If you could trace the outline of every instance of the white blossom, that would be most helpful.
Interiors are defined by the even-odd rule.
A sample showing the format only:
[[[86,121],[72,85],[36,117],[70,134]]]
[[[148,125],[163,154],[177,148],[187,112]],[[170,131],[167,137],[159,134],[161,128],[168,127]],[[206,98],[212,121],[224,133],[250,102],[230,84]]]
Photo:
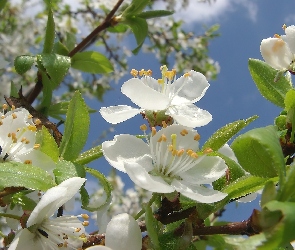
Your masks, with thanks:
[[[266,63],[275,69],[280,70],[287,70],[294,71],[294,66],[292,65],[294,61],[295,57],[295,26],[294,25],[285,27],[285,31],[286,35],[281,35],[283,36],[276,35],[272,38],[263,39],[261,43],[260,49],[262,56]]]
[[[130,98],[133,103],[137,104],[141,108],[134,108],[126,105],[103,107],[99,110],[105,121],[115,124],[122,122],[142,112],[146,114],[150,111],[157,112],[165,112],[165,115],[172,117],[179,124],[189,127],[198,127],[206,125],[212,120],[212,116],[208,111],[198,108],[193,104],[201,99],[210,85],[203,74],[192,70],[176,80],[175,71],[168,71],[166,67],[162,67],[162,79],[157,80],[149,76],[150,75],[149,71],[141,72],[143,75],[142,79],[134,78],[129,80],[123,84],[121,90],[123,94]],[[136,75],[137,74],[134,70],[132,74]]]
[[[62,248],[60,247],[66,247],[69,249],[76,249],[82,246],[83,242],[83,238],[85,238],[85,229],[80,220],[75,216],[63,216],[55,218],[50,218],[56,210],[74,196],[85,181],[85,178],[74,177],[66,180],[57,186],[47,190],[30,215],[26,223],[27,227],[19,230],[10,246],[8,250],[35,250],[48,249],[57,250]]]
[[[200,150],[198,141],[199,137],[196,130],[187,130],[186,127],[179,125],[172,125],[162,129],[152,135],[148,144],[136,137],[126,134],[122,134],[115,137],[113,141],[107,141],[102,144],[102,150],[107,161],[114,167],[122,172],[126,172],[134,183],[143,188],[152,192],[163,193],[172,193],[176,191],[187,197],[202,203],[210,203],[222,200],[227,194],[212,189],[205,186],[205,184],[210,184],[224,175],[227,168],[226,164],[220,157],[214,156],[209,156],[204,152],[195,153]]]

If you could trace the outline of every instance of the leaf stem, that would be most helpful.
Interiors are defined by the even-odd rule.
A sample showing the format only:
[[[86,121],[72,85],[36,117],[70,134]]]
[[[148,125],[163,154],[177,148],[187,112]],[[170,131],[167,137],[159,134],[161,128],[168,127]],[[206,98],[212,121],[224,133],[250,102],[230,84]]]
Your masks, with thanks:
[[[150,207],[156,199],[158,196],[158,194],[157,193],[153,193],[152,197],[149,201],[146,206]],[[145,213],[145,209],[143,208],[142,207],[141,211],[138,212],[134,217],[135,220],[139,219],[141,215],[143,215]]]

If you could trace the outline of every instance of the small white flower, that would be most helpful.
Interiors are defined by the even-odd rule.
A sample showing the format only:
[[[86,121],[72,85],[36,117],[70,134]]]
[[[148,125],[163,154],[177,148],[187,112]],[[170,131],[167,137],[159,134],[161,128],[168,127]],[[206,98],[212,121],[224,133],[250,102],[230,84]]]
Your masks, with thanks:
[[[42,152],[38,149],[39,145],[35,144],[36,138],[36,133],[37,129],[35,125],[32,120],[32,117],[27,110],[23,108],[19,108],[8,112],[5,114],[0,115],[0,162],[6,162],[11,161],[20,162],[33,165],[41,168],[51,173],[54,168],[55,168],[55,164],[51,158]]]
[[[295,57],[295,25],[284,27],[286,35],[281,35],[283,36],[276,35],[272,38],[263,39],[261,43],[260,49],[262,56],[266,63],[275,69],[284,71],[289,70],[294,72],[294,65],[293,65]]]
[[[205,187],[204,184],[210,184],[225,174],[227,167],[225,163],[220,157],[214,156],[209,156],[201,153],[198,157],[199,144],[198,142],[199,136],[195,130],[187,130],[183,125],[171,125],[153,134],[150,139],[149,145],[142,140],[133,136],[126,134],[116,136],[113,141],[107,141],[102,144],[102,149],[105,157],[112,166],[121,171],[126,172],[134,183],[143,188],[152,192],[163,193],[173,193],[175,190],[185,196],[202,203],[210,203],[222,200],[227,194]]]
[[[143,76],[141,79],[137,78],[133,78],[124,83],[121,88],[122,93],[126,95],[134,103],[141,108],[135,108],[125,105],[103,107],[100,109],[100,113],[107,122],[114,124],[122,122],[142,112],[146,115],[153,112],[161,112],[167,116],[172,117],[177,123],[191,128],[203,126],[207,124],[212,120],[212,116],[208,111],[198,108],[193,104],[201,99],[210,85],[203,74],[192,70],[176,80],[175,71],[168,71],[166,66],[162,66],[162,79],[157,80],[151,77],[150,78],[151,71],[144,71],[138,72]],[[135,76],[139,73],[134,70],[131,73]]]
[[[86,249],[88,250],[138,250],[142,249],[142,237],[140,229],[137,223],[133,217],[126,213],[125,213],[114,216],[107,226],[105,237],[105,246],[93,246]]]
[[[48,218],[53,215],[56,210],[74,196],[85,181],[85,178],[74,177],[66,180],[57,186],[50,189],[46,192],[32,212],[27,222],[27,227],[20,230],[16,235],[8,250],[35,250],[48,249],[57,250],[62,248],[60,247],[66,247],[69,249],[77,249],[83,245],[83,237],[85,237],[85,230],[80,220],[75,216],[63,216],[52,219]]]

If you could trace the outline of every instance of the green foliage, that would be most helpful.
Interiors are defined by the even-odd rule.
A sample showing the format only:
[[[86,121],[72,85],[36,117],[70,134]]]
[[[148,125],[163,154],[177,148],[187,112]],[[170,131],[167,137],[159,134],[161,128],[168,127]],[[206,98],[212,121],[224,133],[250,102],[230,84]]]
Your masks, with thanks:
[[[174,14],[173,13],[173,12],[165,10],[152,10],[154,11],[149,11],[143,12],[137,15],[139,18],[148,19],[153,18],[162,17],[170,15]]]
[[[55,42],[57,43],[54,43],[53,49],[53,53],[55,54],[64,55],[62,56],[67,56],[69,53],[69,51],[66,46],[59,41]]]
[[[37,132],[36,139],[36,143],[40,144],[40,151],[44,153],[50,157],[55,162],[57,162],[59,158],[59,150],[57,145],[54,139],[47,129],[43,126],[42,125],[42,129]]]
[[[56,168],[54,169],[55,179],[57,184],[59,184],[64,181],[72,177],[80,177],[85,178],[86,174],[84,167],[79,164],[76,164],[68,161],[62,160],[60,160],[57,164]]]
[[[43,53],[51,53],[53,48],[53,45],[55,37],[55,25],[53,16],[53,12],[52,12],[51,8],[49,8],[48,15],[48,19],[46,28],[46,32],[45,36],[44,43]]]
[[[64,134],[62,140],[60,147],[60,155],[66,160],[72,161],[76,159],[84,146],[87,140],[90,122],[90,119],[87,106],[84,101],[80,93],[76,91],[69,105],[66,117]]]
[[[205,142],[202,148],[202,150],[207,149],[205,148],[210,148],[215,151],[219,149],[241,130],[249,124],[258,118],[258,116],[253,116],[245,120],[240,120],[230,123],[219,129]]]
[[[244,169],[251,174],[256,176],[265,177],[274,177],[278,175],[282,177],[285,173],[285,163],[277,132],[273,126],[269,126],[267,127],[254,129],[249,131],[235,139],[231,146],[239,162]]]
[[[39,167],[34,166],[29,164],[25,164],[16,162],[6,162],[0,164],[0,188],[9,187],[24,187],[30,189],[45,191],[54,186],[56,186],[50,174],[44,170]]]
[[[159,223],[154,217],[152,210],[152,208],[148,205],[144,205],[143,207],[145,210],[145,218],[147,230],[149,236],[153,245],[153,249],[157,250],[161,250],[159,241],[158,236],[160,232],[158,223]]]
[[[36,59],[36,57],[35,56],[25,55],[20,55],[22,56],[17,56],[14,61],[14,66],[17,73],[21,75],[28,71],[32,66],[34,63]]]
[[[146,6],[150,3],[150,0],[133,0],[131,4],[126,8],[122,14],[123,17],[126,16],[136,15],[142,12]]]
[[[293,89],[291,89],[286,93],[284,102],[286,111],[289,111],[290,109],[295,107],[295,90]]]
[[[280,187],[280,191],[278,194],[277,200],[280,201],[290,201],[295,202],[295,190],[294,186],[295,180],[295,170],[294,166],[291,166],[289,171],[287,173],[286,180],[284,184]]]
[[[111,195],[112,187],[111,185],[105,176],[101,173],[94,169],[93,169],[86,167],[86,172],[91,174],[93,176],[99,180],[100,184],[103,188],[105,192],[107,197],[105,203],[98,207],[91,207],[87,205],[89,204],[82,204],[83,206],[81,207],[89,211],[96,211],[110,204],[112,197]]]
[[[110,73],[114,70],[112,65],[111,63],[105,56],[98,52],[94,51],[86,51],[84,52],[80,52],[75,54],[72,58],[72,62],[71,66],[76,69],[80,70],[84,72],[96,74]]]
[[[91,150],[86,151],[79,155],[79,157],[74,161],[77,163],[84,165],[89,163],[97,159],[98,159],[103,156],[103,154],[101,146],[97,146],[90,149]]]
[[[262,61],[255,59],[249,59],[248,65],[251,76],[262,96],[274,104],[280,107],[284,108],[284,101],[286,93],[291,89],[290,82],[284,77],[280,77],[276,82],[274,81],[277,75],[277,70],[274,69],[266,63]]]

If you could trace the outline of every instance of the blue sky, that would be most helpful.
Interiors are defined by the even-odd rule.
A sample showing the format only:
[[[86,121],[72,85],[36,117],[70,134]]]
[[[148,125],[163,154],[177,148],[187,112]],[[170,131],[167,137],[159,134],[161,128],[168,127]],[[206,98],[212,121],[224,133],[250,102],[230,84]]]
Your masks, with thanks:
[[[178,18],[183,18],[186,23],[187,31],[193,31],[201,34],[203,30],[202,25],[220,24],[220,37],[212,41],[209,46],[210,56],[220,64],[221,70],[216,81],[210,81],[211,85],[206,94],[196,105],[201,108],[207,110],[213,115],[213,120],[206,126],[198,129],[203,143],[215,130],[228,123],[240,119],[244,119],[254,115],[260,115],[258,119],[245,129],[244,132],[252,128],[261,127],[273,124],[274,118],[279,114],[280,110],[261,96],[252,80],[248,70],[248,58],[262,59],[259,49],[262,38],[272,37],[275,33],[283,34],[282,24],[290,25],[295,24],[295,16],[294,12],[295,2],[290,0],[284,0],[280,1],[274,0],[218,0],[210,5],[191,0],[189,8],[176,14]],[[99,103],[93,100],[88,100],[88,104],[93,108],[98,109],[102,106],[125,104],[135,106],[120,91],[120,86],[132,76],[127,76],[116,84],[112,84],[114,90],[107,93],[104,97],[104,103]],[[139,69],[143,68],[152,70],[155,77],[160,76],[159,69],[160,64],[150,55],[140,53],[139,56],[133,56],[129,58],[129,67]],[[231,204],[225,214],[224,219],[233,221],[247,219],[253,211],[249,208],[259,207],[258,200],[252,204],[240,204],[237,211],[235,203]],[[124,133],[136,134],[141,132],[138,128],[144,121],[138,116],[115,126],[114,134],[109,134],[107,139],[112,139],[114,135]],[[110,126],[97,113],[91,115],[91,128],[90,139],[86,147],[90,148],[102,131]],[[106,174],[110,171],[110,167],[105,160],[100,160],[89,165]],[[128,187],[133,185],[126,174],[121,174]]]

